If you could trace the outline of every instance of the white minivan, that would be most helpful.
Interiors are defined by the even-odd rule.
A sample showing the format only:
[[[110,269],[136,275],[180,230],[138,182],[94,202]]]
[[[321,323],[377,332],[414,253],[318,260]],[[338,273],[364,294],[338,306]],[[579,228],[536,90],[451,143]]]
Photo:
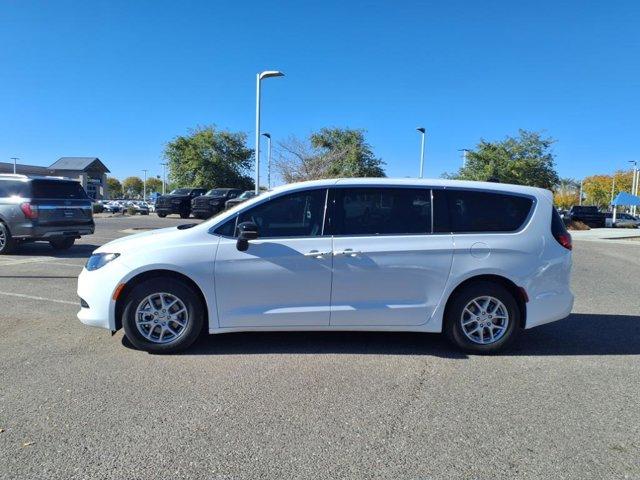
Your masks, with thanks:
[[[255,197],[203,223],[156,230],[115,240],[95,250],[79,277],[78,290],[82,305],[77,317],[86,324],[116,331],[122,327],[133,346],[152,352],[174,352],[187,348],[206,328],[209,333],[248,331],[341,330],[444,332],[455,345],[469,352],[495,352],[513,341],[519,331],[564,318],[571,312],[573,297],[569,287],[571,263],[571,238],[552,203],[552,193],[544,189],[504,184],[443,180],[385,179],[333,179],[287,185]]]

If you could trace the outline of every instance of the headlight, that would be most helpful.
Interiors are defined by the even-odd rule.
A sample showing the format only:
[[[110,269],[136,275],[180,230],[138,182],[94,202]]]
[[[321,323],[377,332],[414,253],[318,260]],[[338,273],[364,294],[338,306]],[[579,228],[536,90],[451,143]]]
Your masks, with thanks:
[[[118,253],[97,253],[91,255],[86,264],[85,268],[89,271],[97,270],[118,257],[121,255]]]

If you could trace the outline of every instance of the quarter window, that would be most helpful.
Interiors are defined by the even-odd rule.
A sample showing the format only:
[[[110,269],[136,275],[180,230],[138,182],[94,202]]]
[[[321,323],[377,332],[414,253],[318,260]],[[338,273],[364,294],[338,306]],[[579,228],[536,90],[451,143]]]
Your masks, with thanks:
[[[427,189],[395,188],[348,188],[348,189],[334,189],[333,208],[331,218],[331,233],[338,235],[378,235],[401,234],[424,234],[431,233],[431,191]]]
[[[326,189],[317,189],[293,193],[266,201],[240,214],[238,222],[252,221],[258,225],[260,238],[289,237],[306,237],[322,235],[322,229],[326,196]]]
[[[465,190],[447,190],[448,201],[451,225],[451,231],[459,233],[466,232],[511,232],[520,229],[527,218],[532,207],[532,199],[526,197],[500,193]]]

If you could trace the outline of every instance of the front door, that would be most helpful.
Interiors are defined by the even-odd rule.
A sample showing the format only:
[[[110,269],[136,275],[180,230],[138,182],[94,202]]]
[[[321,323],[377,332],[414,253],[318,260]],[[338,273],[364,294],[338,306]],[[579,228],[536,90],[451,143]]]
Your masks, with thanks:
[[[348,188],[332,189],[330,223],[329,228],[333,234],[333,275],[330,325],[341,326],[406,326],[419,325],[428,321],[440,300],[449,275],[453,252],[453,242],[451,234],[432,234],[432,207],[431,190],[414,188]]]
[[[268,200],[240,213],[237,222],[251,221],[257,224],[259,229],[259,239],[250,241],[247,251],[237,251],[235,238],[223,237],[218,246],[214,271],[217,308],[221,327],[276,327],[299,326],[329,326],[332,268],[331,237],[322,235],[327,189],[313,189],[287,194]]]

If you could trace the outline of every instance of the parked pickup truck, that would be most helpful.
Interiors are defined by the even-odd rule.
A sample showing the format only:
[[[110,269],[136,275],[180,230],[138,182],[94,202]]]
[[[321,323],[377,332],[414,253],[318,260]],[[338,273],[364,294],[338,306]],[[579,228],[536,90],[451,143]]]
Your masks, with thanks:
[[[191,201],[196,197],[203,195],[206,191],[206,189],[200,188],[180,188],[172,191],[167,195],[162,195],[157,199],[155,209],[156,212],[159,217],[165,217],[169,214],[179,214],[181,218],[189,218],[191,211]]]
[[[601,228],[605,227],[605,213],[599,211],[597,206],[574,206],[569,210],[568,217],[571,221],[579,221],[593,228]]]
[[[239,196],[242,192],[242,190],[230,188],[217,188],[209,191],[204,195],[194,198],[191,203],[191,207],[194,217],[201,219],[206,219],[211,217],[224,210],[226,202]]]

